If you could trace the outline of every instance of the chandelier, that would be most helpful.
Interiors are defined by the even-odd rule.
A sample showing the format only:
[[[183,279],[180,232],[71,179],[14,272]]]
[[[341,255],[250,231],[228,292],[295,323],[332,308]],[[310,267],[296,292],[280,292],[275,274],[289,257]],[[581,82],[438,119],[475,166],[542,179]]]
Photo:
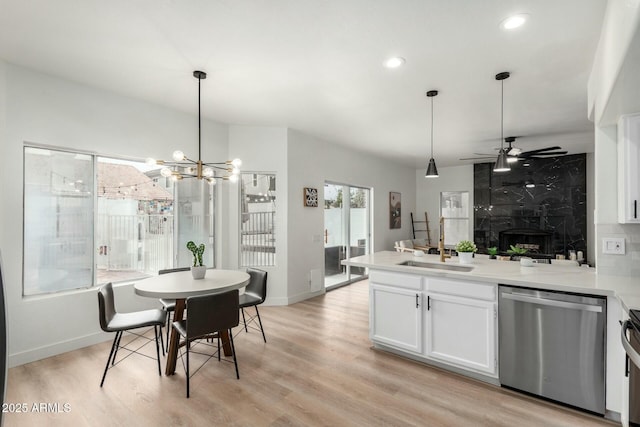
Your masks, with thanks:
[[[222,162],[202,162],[201,157],[201,80],[206,79],[206,73],[202,71],[194,71],[193,76],[198,79],[198,159],[194,160],[187,157],[182,151],[178,150],[174,151],[172,156],[173,161],[156,160],[151,158],[147,159],[147,164],[152,165],[161,165],[163,166],[160,172],[163,177],[171,178],[174,182],[187,178],[196,178],[200,180],[206,180],[209,184],[214,185],[217,179],[228,180],[232,182],[236,182],[240,173],[240,167],[242,163],[240,159],[229,160]],[[218,171],[223,171],[224,175],[218,175]]]

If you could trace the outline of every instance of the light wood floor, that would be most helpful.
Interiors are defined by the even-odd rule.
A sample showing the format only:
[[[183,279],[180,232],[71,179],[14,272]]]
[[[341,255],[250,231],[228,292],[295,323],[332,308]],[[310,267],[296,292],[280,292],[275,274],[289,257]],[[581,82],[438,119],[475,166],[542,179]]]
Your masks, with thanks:
[[[70,411],[65,413],[5,413],[5,426],[219,426],[287,426],[312,425],[341,426],[478,426],[584,426],[613,425],[603,419],[469,379],[372,349],[368,336],[368,285],[366,281],[335,290],[323,296],[286,307],[261,307],[268,342],[264,344],[258,332],[238,333],[236,344],[241,380],[235,380],[233,364],[211,360],[192,378],[191,399],[185,399],[185,376],[179,361],[177,375],[158,377],[155,362],[135,354],[109,371],[103,389],[98,386],[111,343],[104,343],[11,369],[9,373],[7,402],[14,403],[50,403],[69,404]]]

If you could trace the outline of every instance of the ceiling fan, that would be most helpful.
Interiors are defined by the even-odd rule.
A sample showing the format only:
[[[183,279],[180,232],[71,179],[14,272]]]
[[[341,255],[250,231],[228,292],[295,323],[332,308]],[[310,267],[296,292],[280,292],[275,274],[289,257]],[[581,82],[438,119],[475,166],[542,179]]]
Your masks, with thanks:
[[[566,155],[568,151],[561,150],[561,146],[551,146],[533,150],[523,151],[519,148],[513,146],[513,144],[518,137],[511,136],[505,138],[507,159],[510,163],[533,158],[547,158],[557,156]],[[458,160],[479,160],[490,159],[494,160],[497,156],[494,154],[473,153],[478,157],[462,158]]]

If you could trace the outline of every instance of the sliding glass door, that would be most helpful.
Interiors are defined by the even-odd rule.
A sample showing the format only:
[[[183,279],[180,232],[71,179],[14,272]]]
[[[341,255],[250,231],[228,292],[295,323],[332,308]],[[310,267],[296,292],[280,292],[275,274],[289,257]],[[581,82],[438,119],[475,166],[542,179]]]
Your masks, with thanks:
[[[325,288],[329,289],[349,283],[357,280],[366,274],[365,268],[342,266],[341,261],[345,259],[367,254],[370,250],[370,189],[340,184],[325,183],[324,190],[324,214],[325,228],[324,232],[325,256]]]

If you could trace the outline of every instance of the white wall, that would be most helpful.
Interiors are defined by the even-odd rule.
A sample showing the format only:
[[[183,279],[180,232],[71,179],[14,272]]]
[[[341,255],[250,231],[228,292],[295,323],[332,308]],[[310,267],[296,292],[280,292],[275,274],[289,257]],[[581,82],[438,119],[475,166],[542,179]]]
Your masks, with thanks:
[[[287,190],[288,182],[287,159],[287,129],[282,127],[238,126],[231,125],[229,129],[229,137],[230,151],[234,152],[234,157],[242,158],[243,163],[242,168],[243,172],[276,173],[276,214],[275,219],[276,255],[276,267],[259,267],[268,272],[266,304],[275,305],[287,305],[287,286],[288,248],[286,244],[288,235],[287,214],[288,195]],[[238,268],[239,240],[238,236],[240,212],[239,188],[236,184],[229,192],[229,218],[228,229],[232,233],[228,239],[229,244],[228,248],[229,256],[226,265],[230,268]]]
[[[197,153],[197,118],[192,115],[171,110],[42,74],[0,61],[0,87],[6,89],[0,93],[0,105],[9,106],[0,110],[0,155],[7,160],[0,170],[0,178],[4,183],[2,191],[3,202],[0,208],[0,248],[2,252],[7,303],[9,334],[9,365],[14,366],[111,338],[99,330],[96,289],[52,295],[22,298],[22,207],[23,145],[25,141],[116,156],[169,158],[175,148],[180,148],[187,153]],[[214,155],[225,160],[227,153],[227,127],[205,120],[202,127],[204,159]],[[157,301],[135,296],[131,284],[125,284],[116,289],[116,302],[121,310],[125,311],[147,306],[158,306]]]
[[[413,215],[419,220],[423,219],[424,212],[427,212],[429,219],[432,245],[437,246],[438,241],[440,209],[440,193],[444,191],[469,191],[469,236],[473,241],[474,231],[473,217],[474,195],[474,172],[473,165],[469,165],[438,168],[439,178],[425,178],[425,169],[419,169],[415,171],[415,176],[417,193],[416,200],[416,210]],[[419,238],[424,235],[416,235]]]
[[[636,93],[640,85],[640,75],[637,71],[640,67],[640,11],[637,2],[630,2],[622,0],[609,0],[598,47],[595,57],[588,88],[590,117],[595,123],[595,204],[594,208],[596,268],[599,274],[640,276],[640,266],[637,261],[640,257],[640,227],[633,224],[618,224],[617,217],[617,130],[616,125],[619,115],[638,112],[640,102],[637,96],[627,96]],[[603,237],[623,237],[626,241],[626,255],[610,255],[601,253],[602,241]]]
[[[640,45],[640,8],[637,0],[608,0],[600,37],[588,83],[588,104],[589,118],[598,125],[605,126],[615,124],[620,114],[633,113],[640,106],[640,102],[635,95],[630,99],[627,94],[637,94],[638,82],[638,49]],[[628,62],[628,58],[633,58],[633,63]]]
[[[411,231],[409,213],[415,210],[415,199],[416,189],[413,169],[379,158],[328,143],[293,130],[289,130],[288,135],[289,204],[288,209],[288,218],[289,230],[287,247],[289,247],[288,292],[290,302],[301,300],[310,295],[309,275],[312,270],[324,270],[324,255],[323,234],[324,226],[323,203],[323,189],[325,181],[346,184],[372,189],[373,245],[373,251],[392,250],[394,241],[409,238]],[[400,192],[402,196],[402,229],[389,229],[389,191]],[[303,187],[310,187],[319,189],[319,208],[303,207]]]

